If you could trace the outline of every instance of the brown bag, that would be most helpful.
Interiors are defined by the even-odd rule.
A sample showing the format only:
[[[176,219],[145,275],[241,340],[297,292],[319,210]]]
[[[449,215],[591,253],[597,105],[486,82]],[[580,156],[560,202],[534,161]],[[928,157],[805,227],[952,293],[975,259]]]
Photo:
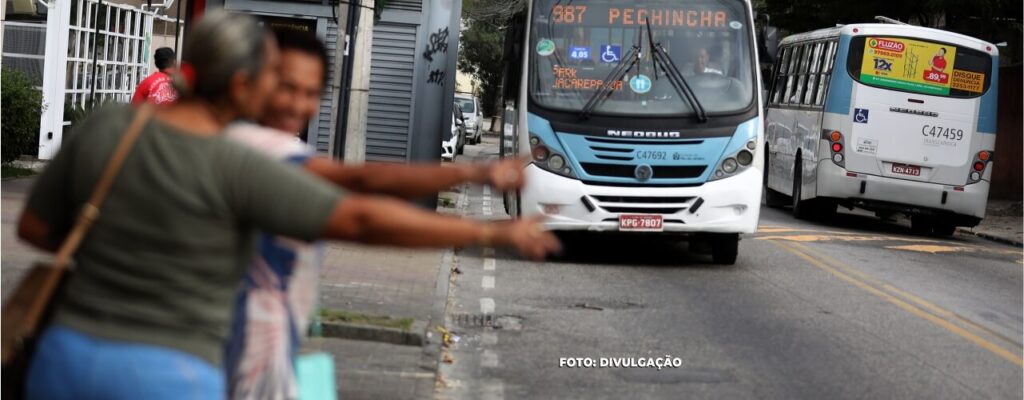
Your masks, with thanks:
[[[3,305],[0,338],[2,342],[3,397],[20,397],[35,342],[48,320],[61,286],[69,275],[68,264],[88,230],[99,215],[99,210],[125,159],[154,110],[152,105],[144,105],[139,108],[114,151],[88,201],[81,209],[76,223],[61,245],[52,264],[36,263],[26,275]]]

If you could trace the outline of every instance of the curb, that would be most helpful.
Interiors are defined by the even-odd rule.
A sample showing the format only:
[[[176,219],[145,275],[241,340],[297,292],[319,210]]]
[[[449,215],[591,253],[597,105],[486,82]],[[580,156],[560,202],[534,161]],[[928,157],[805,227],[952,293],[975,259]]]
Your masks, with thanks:
[[[380,342],[400,345],[423,346],[426,342],[424,335],[428,323],[418,320],[413,322],[411,329],[407,331],[391,328],[335,322],[329,322],[325,321],[321,323],[322,337],[369,341]]]
[[[1009,238],[980,232],[973,231],[965,228],[957,228],[957,232],[964,234],[979,237],[988,240],[1004,244],[1012,245],[1018,247],[1024,247],[1024,242],[1018,239]]]

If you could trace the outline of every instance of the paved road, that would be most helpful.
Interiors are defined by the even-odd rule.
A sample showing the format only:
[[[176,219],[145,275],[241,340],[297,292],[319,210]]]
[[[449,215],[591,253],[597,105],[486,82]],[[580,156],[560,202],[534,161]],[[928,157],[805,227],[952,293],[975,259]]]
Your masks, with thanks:
[[[979,398],[1022,398],[1022,262],[1020,249],[962,236],[944,240],[911,235],[909,227],[848,213],[826,224],[794,220],[785,210],[763,209],[759,233],[744,237],[736,266],[711,266],[709,256],[689,253],[685,245],[650,237],[587,236],[573,241],[566,256],[544,263],[524,262],[505,252],[467,250],[457,253],[460,274],[454,276],[446,318],[460,339],[447,350],[452,363],[442,363],[438,398],[772,398],[776,399]],[[637,358],[678,356],[680,368],[559,368],[560,357],[630,357]],[[467,214],[504,218],[500,196],[476,187],[469,194]],[[495,148],[472,146],[466,153],[482,158],[492,157]]]

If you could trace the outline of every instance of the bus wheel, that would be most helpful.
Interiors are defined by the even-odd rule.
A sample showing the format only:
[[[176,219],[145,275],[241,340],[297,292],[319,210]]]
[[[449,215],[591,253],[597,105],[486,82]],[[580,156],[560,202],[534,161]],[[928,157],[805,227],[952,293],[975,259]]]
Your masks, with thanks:
[[[935,225],[931,219],[927,217],[915,215],[911,217],[911,229],[913,233],[920,235],[931,235]]]
[[[715,234],[710,239],[713,263],[723,265],[733,265],[736,261],[738,253],[739,234]]]
[[[801,200],[802,194],[802,161],[797,157],[793,178],[792,203],[792,212],[795,218],[800,219],[808,219],[810,216],[808,202]]]
[[[956,226],[951,224],[942,223],[938,223],[933,225],[933,232],[936,236],[940,236],[945,237],[952,236],[956,230]]]

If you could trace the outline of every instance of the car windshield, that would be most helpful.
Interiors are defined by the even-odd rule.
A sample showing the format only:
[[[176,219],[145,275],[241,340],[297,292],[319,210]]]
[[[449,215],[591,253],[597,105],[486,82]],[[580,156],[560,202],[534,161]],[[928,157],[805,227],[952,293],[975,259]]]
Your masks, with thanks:
[[[584,1],[538,0],[532,15],[530,91],[533,100],[546,108],[568,111],[581,111],[591,96],[603,86],[611,89],[610,96],[593,110],[593,114],[628,115],[692,115],[695,111],[665,77],[666,65],[655,65],[650,48],[651,40],[662,48],[692,88],[700,103],[709,114],[734,112],[746,109],[752,103],[754,83],[746,9],[742,2],[734,0],[671,1],[667,0],[634,1],[626,4],[609,0]],[[622,79],[611,82],[604,82],[621,63],[630,64]],[[640,49],[640,56],[636,65],[628,58],[634,45]]]
[[[454,99],[459,104],[461,108],[464,113],[475,113],[475,103],[473,99],[459,98]]]

